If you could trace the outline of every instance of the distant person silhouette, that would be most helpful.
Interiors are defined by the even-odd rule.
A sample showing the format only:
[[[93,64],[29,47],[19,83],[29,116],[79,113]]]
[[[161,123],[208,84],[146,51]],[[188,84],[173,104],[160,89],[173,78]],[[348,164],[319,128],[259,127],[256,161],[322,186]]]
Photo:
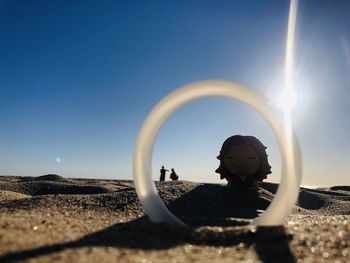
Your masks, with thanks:
[[[171,170],[170,177],[173,181],[177,181],[179,177],[176,173],[174,169],[172,168]]]
[[[162,168],[160,170],[160,179],[161,183],[163,181],[165,181],[165,176],[167,171],[168,171],[170,170],[166,170],[163,165]]]

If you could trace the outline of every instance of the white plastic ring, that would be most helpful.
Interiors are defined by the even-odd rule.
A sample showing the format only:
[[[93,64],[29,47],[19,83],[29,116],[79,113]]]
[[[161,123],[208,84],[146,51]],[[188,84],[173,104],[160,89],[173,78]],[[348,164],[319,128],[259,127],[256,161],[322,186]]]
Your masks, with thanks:
[[[136,191],[144,210],[153,222],[165,222],[179,226],[186,226],[186,224],[173,215],[166,207],[158,194],[154,183],[152,180],[151,163],[154,143],[161,127],[170,116],[174,112],[183,105],[199,98],[215,96],[226,97],[244,102],[252,107],[263,116],[265,120],[269,123],[277,139],[282,157],[282,176],[281,181],[274,199],[265,212],[252,223],[261,226],[269,226],[282,225],[285,219],[290,212],[297,199],[301,177],[300,152],[298,143],[294,132],[290,131],[291,136],[287,136],[288,132],[283,120],[278,117],[268,103],[266,98],[256,91],[240,84],[228,81],[214,80],[209,80],[192,83],[176,90],[164,98],[154,107],[145,120],[138,136],[134,153],[133,168],[134,180]]]

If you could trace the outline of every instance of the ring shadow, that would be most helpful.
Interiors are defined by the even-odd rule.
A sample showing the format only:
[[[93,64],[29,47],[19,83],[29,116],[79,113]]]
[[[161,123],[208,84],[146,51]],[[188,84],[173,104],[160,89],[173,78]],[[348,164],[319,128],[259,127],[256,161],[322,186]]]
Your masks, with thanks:
[[[269,197],[264,192],[245,189],[232,189],[222,186],[206,184],[197,187],[167,205],[168,209],[191,227],[185,228],[177,228],[165,223],[156,224],[151,222],[146,215],[125,223],[119,223],[85,236],[77,240],[10,253],[0,256],[0,262],[10,262],[24,260],[61,251],[68,249],[95,246],[150,250],[168,249],[183,244],[189,244],[211,246],[222,246],[229,247],[244,243],[244,248],[253,246],[259,258],[264,262],[295,262],[295,258],[289,248],[289,239],[283,226],[271,227],[260,227],[253,229],[247,225],[258,215],[260,210],[265,210],[270,203]],[[217,230],[225,226],[224,234],[220,234]]]

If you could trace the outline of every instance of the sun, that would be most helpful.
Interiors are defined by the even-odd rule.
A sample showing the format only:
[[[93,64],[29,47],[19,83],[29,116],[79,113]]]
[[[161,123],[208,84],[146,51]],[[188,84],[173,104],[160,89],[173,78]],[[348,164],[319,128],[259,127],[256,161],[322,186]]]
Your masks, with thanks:
[[[282,109],[285,112],[290,112],[295,104],[297,100],[297,98],[295,90],[292,87],[288,88],[287,88],[283,90],[283,91],[277,99],[276,101],[276,105],[277,107]]]

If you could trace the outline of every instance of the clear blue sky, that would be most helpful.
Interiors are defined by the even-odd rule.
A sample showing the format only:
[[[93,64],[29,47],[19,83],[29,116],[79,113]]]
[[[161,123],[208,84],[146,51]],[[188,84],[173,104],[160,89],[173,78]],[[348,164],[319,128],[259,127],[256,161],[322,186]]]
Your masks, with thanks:
[[[0,0],[0,174],[34,176],[49,173],[57,173],[67,177],[122,179],[132,179],[132,154],[138,131],[146,115],[159,100],[173,90],[190,82],[209,79],[222,79],[240,82],[260,91],[273,100],[283,90],[283,70],[289,1],[158,1],[32,1]],[[300,0],[297,24],[296,61],[296,87],[297,99],[294,116],[295,128],[300,141],[303,157],[303,185],[331,185],[350,184],[350,140],[349,136],[350,124],[350,1],[325,1]],[[226,99],[208,98],[186,106],[176,113],[161,130],[153,156],[154,179],[158,179],[159,167],[163,164],[168,168],[175,168],[181,179],[224,183],[214,171],[218,165],[217,157],[223,140],[234,134],[255,135],[266,145],[273,171],[269,181],[278,182],[280,177],[280,159],[277,145],[270,129],[257,113],[243,104]]]

